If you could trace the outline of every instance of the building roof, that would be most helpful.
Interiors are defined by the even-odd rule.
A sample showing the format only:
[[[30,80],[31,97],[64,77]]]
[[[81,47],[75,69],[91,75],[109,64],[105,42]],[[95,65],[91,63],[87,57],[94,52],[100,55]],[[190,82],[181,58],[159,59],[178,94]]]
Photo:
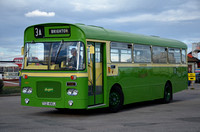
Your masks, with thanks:
[[[188,57],[188,62],[200,62],[200,60],[198,60],[198,59],[193,57],[193,58]]]
[[[187,55],[188,57],[188,62],[195,62],[199,63],[200,61],[198,58],[193,57],[191,52]]]

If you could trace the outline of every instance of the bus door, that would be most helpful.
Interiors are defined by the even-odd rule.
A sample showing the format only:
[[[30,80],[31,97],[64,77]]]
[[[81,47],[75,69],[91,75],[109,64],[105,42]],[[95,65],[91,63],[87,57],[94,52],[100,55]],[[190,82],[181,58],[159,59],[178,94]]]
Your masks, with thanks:
[[[104,99],[103,92],[103,44],[101,43],[92,42],[88,42],[87,47],[88,45],[87,49],[88,69],[88,94],[89,100],[88,104],[89,106],[101,104],[103,103],[103,97]]]

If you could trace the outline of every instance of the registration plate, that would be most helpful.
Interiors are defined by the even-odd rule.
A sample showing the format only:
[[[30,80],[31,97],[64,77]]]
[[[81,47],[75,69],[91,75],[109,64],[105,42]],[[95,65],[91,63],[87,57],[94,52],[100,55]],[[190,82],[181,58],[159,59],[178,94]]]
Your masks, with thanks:
[[[56,102],[42,102],[42,105],[47,106],[56,106]]]

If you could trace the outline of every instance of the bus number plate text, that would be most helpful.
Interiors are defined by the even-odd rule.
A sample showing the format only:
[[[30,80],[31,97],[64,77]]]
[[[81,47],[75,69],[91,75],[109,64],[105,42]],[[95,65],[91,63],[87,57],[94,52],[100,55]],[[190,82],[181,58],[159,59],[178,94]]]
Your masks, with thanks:
[[[56,102],[42,102],[42,105],[47,106],[56,106]]]

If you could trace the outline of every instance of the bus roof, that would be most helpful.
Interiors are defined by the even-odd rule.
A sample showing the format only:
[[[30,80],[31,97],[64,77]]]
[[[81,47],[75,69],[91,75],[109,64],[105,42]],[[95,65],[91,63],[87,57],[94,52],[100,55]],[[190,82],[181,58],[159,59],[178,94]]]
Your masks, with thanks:
[[[16,60],[23,60],[23,57],[17,57],[13,59],[13,61]]]
[[[18,65],[14,63],[8,63],[10,62],[4,63],[6,62],[0,62],[0,67],[18,67]]]
[[[147,44],[159,46],[172,47],[183,48],[187,48],[187,46],[185,43],[175,40],[171,39],[161,38],[157,36],[148,36],[136,34],[124,32],[119,31],[115,31],[107,29],[102,28],[104,27],[92,26],[87,26],[83,24],[72,24],[78,27],[85,33],[86,37],[86,38],[91,39],[105,40],[119,42],[123,42],[139,44]]]
[[[176,40],[170,39],[162,38],[155,36],[148,36],[136,34],[125,32],[109,30],[102,27],[90,25],[79,24],[61,23],[45,23],[47,24],[32,25],[35,26],[44,25],[51,26],[68,25],[72,25],[80,29],[84,34],[87,40],[88,39],[94,39],[101,40],[118,42],[122,42],[138,44],[147,44],[151,45],[168,47],[181,48],[187,48],[187,45],[184,43]],[[29,27],[26,29],[27,30]],[[31,25],[30,27],[32,27]]]

